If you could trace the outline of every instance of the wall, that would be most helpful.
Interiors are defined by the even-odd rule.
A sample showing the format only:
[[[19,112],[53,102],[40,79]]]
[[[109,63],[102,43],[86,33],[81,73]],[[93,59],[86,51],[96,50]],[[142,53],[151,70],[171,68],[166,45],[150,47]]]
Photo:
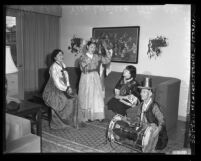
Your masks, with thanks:
[[[66,53],[65,58],[65,63],[69,66],[74,66],[74,62],[79,56],[75,57],[68,49],[70,41],[74,34],[79,37],[86,39],[89,39],[92,35],[92,27],[105,27],[128,26],[140,26],[139,55],[138,64],[135,64],[138,73],[148,73],[154,75],[158,75],[171,77],[175,77],[181,79],[181,83],[179,107],[179,114],[182,118],[186,116],[188,93],[190,77],[190,11],[191,5],[155,5],[148,6],[144,5],[114,6],[79,6],[62,6],[61,28],[60,47]],[[169,46],[162,49],[162,53],[161,57],[149,59],[147,55],[148,45],[149,39],[162,35],[168,37]],[[127,64],[123,63],[114,63],[110,64],[113,71],[122,71]]]

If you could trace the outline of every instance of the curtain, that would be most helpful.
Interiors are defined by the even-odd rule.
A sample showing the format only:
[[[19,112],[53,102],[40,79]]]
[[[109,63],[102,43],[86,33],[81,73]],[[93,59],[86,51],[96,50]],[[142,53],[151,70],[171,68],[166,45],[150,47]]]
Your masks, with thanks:
[[[47,67],[46,61],[47,57],[55,48],[59,48],[59,17],[55,16],[37,13],[33,12],[21,11],[22,21],[22,40],[22,47],[24,66],[24,88],[25,92],[33,91],[37,91],[38,89],[38,69],[41,68]]]

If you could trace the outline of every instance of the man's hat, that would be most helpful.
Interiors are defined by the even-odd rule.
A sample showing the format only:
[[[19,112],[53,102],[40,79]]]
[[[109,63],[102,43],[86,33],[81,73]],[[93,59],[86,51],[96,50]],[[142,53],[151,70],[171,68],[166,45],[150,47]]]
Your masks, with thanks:
[[[145,89],[152,89],[152,79],[149,77],[145,77],[142,83],[142,86],[138,86],[138,88]]]

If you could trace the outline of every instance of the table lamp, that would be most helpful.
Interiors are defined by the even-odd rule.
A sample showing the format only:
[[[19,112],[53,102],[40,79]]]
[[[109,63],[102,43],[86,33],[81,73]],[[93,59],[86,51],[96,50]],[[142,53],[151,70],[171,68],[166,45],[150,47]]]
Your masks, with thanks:
[[[18,70],[14,63],[13,59],[11,55],[11,51],[10,46],[6,46],[6,74],[9,74],[18,72]]]
[[[6,53],[6,64],[5,79],[5,99],[6,97],[5,101],[6,105],[5,111],[8,112],[11,108],[11,110],[15,109],[13,110],[18,110],[19,108],[19,106],[15,104],[14,106],[7,104],[7,80],[6,76],[10,74],[18,72],[18,69],[16,67],[12,58],[10,46],[6,46],[5,55]],[[5,123],[6,127],[6,131],[5,134],[7,134],[9,130],[9,128],[8,124]],[[4,152],[6,149],[6,135],[3,136],[5,136],[4,139],[5,142],[4,147]]]
[[[6,76],[10,74],[12,74],[18,72],[18,70],[14,63],[11,53],[11,51],[10,46],[6,46],[6,54],[5,52],[6,56],[6,70],[5,72]],[[7,100],[8,99],[6,99],[7,109],[7,111],[9,107],[10,108],[14,110],[18,109],[19,108],[15,105],[11,107],[9,105],[8,107]],[[6,98],[7,98],[7,80],[5,76],[5,90]]]

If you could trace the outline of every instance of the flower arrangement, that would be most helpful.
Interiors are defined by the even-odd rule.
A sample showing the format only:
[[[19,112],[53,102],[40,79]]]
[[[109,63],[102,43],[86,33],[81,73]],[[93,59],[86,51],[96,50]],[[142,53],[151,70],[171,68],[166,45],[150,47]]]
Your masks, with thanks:
[[[162,36],[157,36],[155,39],[149,40],[148,49],[147,55],[148,55],[150,59],[154,56],[155,56],[155,58],[161,55],[161,49],[159,48],[164,47],[166,47],[168,45],[167,40],[167,38]]]
[[[68,47],[69,51],[70,49],[72,53],[75,53],[75,56],[80,53],[81,49],[82,49],[82,45],[84,40],[81,38],[80,38],[73,36],[73,38],[71,40],[71,45]]]

